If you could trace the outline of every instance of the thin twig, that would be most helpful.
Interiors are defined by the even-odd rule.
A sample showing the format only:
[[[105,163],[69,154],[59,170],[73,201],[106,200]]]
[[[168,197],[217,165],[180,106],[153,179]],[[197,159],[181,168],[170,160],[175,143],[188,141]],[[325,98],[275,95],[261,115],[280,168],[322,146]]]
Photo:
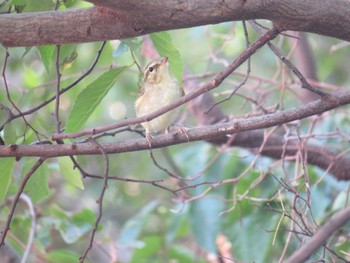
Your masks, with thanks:
[[[61,77],[59,61],[60,55],[60,45],[57,45],[56,48],[56,91],[55,102],[56,100],[55,109],[55,113],[56,129],[56,133],[60,133],[61,132],[60,125],[59,113],[60,101],[60,81]],[[58,6],[59,0],[56,1],[56,6]]]
[[[302,88],[306,89],[312,92],[321,96],[329,95],[329,94],[321,90],[315,88],[311,86],[300,71],[284,56],[282,54],[275,45],[268,41],[267,44],[274,54],[291,70],[300,81],[302,85]],[[250,23],[254,30],[261,35],[262,35],[262,31],[261,30],[254,21],[250,21]]]
[[[324,226],[323,226],[314,234],[310,240],[291,255],[284,263],[302,262],[306,261],[318,248],[322,246],[331,235],[346,223],[350,220],[350,206],[333,215],[327,222]]]
[[[250,56],[247,60],[247,69],[245,77],[243,81],[233,90],[229,96],[211,105],[205,112],[205,114],[208,114],[211,110],[211,109],[220,104],[231,99],[236,92],[243,86],[244,86],[247,81],[249,78],[251,70],[250,61],[251,61],[251,57]],[[247,29],[245,21],[242,21],[244,32],[245,37],[246,41],[246,48],[248,49],[250,46],[249,38]]]
[[[194,91],[187,94],[175,102],[168,105],[156,111],[147,115],[141,117],[124,120],[113,124],[95,128],[86,129],[78,132],[70,133],[53,134],[52,139],[76,138],[88,135],[93,135],[101,133],[110,130],[116,129],[122,127],[141,123],[150,121],[159,116],[211,90],[217,87],[235,70],[250,57],[260,48],[268,42],[276,37],[280,32],[279,28],[273,27],[262,36],[255,41],[249,48],[244,50],[232,63],[223,70],[216,75],[213,79]]]
[[[104,41],[101,45],[101,46],[97,52],[95,59],[89,69],[84,73],[77,79],[72,83],[66,87],[60,90],[59,95],[61,95],[69,90],[75,86],[91,73],[95,67],[100,57],[104,47],[105,47],[106,41]],[[23,112],[19,114],[13,116],[13,120],[19,117],[31,114],[37,111],[56,99],[56,95],[55,95],[50,98],[42,103],[31,109]]]
[[[0,234],[0,246],[4,245],[4,240],[5,242],[6,235],[10,228],[10,224],[16,208],[18,201],[20,197],[23,192],[25,186],[32,175],[43,163],[46,159],[45,157],[40,157],[37,161],[33,166],[27,173],[22,180],[18,190],[11,204],[10,210],[3,230]]]
[[[40,140],[38,136],[38,134],[39,134],[45,137],[43,134],[41,134],[28,123],[24,116],[23,116],[21,111],[14,102],[11,97],[10,93],[6,76],[6,71],[8,59],[10,55],[7,49],[6,49],[4,62],[3,66],[2,75],[6,92],[6,94],[7,98],[11,105],[15,108],[18,113],[19,117],[23,117],[22,118],[27,127],[30,127],[34,132],[38,140]],[[7,119],[5,123],[3,125],[4,125],[14,119],[17,115],[11,114],[9,114]],[[0,130],[4,127],[2,126],[0,129]]]

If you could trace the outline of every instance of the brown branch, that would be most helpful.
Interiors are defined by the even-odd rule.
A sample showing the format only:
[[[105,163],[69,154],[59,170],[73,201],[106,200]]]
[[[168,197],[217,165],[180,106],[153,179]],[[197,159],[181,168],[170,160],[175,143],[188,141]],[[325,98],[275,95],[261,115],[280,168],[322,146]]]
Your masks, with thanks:
[[[272,21],[282,29],[286,30],[305,31],[350,41],[350,2],[346,0],[332,0],[324,1],[312,0],[308,1],[292,0],[257,1],[218,0],[202,1],[195,0],[183,1],[175,1],[169,0],[159,1],[135,0],[89,0],[98,6],[90,8],[61,11],[40,12],[34,13],[8,14],[0,15],[0,42],[5,46],[25,46],[87,42],[127,38],[146,34],[161,31],[234,21],[257,19],[266,19]]]
[[[273,27],[255,41],[250,47],[246,49],[228,66],[223,70],[217,74],[213,79],[201,87],[187,94],[177,101],[166,106],[150,114],[140,117],[121,121],[117,123],[101,127],[95,128],[86,129],[78,132],[72,133],[67,133],[53,134],[51,138],[55,140],[59,139],[74,138],[80,137],[86,135],[92,135],[104,132],[110,130],[119,128],[130,125],[137,124],[151,120],[203,94],[217,87],[235,70],[240,66],[248,59],[261,47],[271,40],[275,38],[280,32],[278,28]]]
[[[247,148],[262,155],[276,159],[280,159],[289,156],[295,156],[300,148],[296,141],[285,141],[285,138],[279,134],[274,134],[269,137],[264,147],[261,150],[260,147],[264,140],[264,131],[246,131],[237,134],[230,144],[231,146],[238,147]],[[350,169],[350,158],[342,155],[338,156],[336,152],[332,152],[329,148],[308,144],[306,145],[307,157],[307,164],[315,165],[331,173],[338,179],[349,180],[348,169]],[[191,110],[199,124],[204,126],[216,124],[222,122],[226,122],[228,118],[219,108],[215,108],[208,114],[203,114],[206,110],[208,105],[213,105],[213,99],[211,95],[207,93],[193,100],[189,104],[189,109]],[[226,136],[220,136],[213,139],[209,141],[219,145],[225,144],[231,139]],[[190,79],[186,84],[187,90],[195,89],[195,87]],[[308,110],[309,104],[304,105]],[[268,116],[272,116],[275,114],[267,115]]]
[[[350,220],[350,207],[348,207],[338,212],[323,226],[315,233],[308,243],[304,244],[300,249],[293,253],[291,257],[290,257],[285,261],[283,262],[287,263],[298,262],[303,262],[307,260],[318,248],[325,244],[326,240],[336,231],[346,223]]]
[[[329,94],[319,89],[315,88],[308,83],[306,79],[296,66],[288,60],[275,45],[270,42],[266,43],[272,51],[294,74],[300,81],[302,85],[300,86],[303,88],[320,96],[323,96]],[[253,21],[250,23],[254,30],[261,35],[262,31],[257,24]]]
[[[225,135],[238,134],[240,144],[234,146],[243,146],[247,148],[259,148],[261,143],[259,144],[258,140],[252,140],[253,133],[249,131],[271,127],[298,120],[322,113],[338,107],[342,105],[350,103],[350,91],[347,91],[327,96],[314,102],[303,105],[299,107],[261,116],[244,119],[239,119],[229,122],[190,129],[184,134],[180,132],[167,134],[154,137],[152,141],[152,148],[158,148],[176,144],[187,143],[188,141],[209,140],[214,143],[220,143],[225,142],[229,138]],[[27,156],[38,156],[53,157],[71,155],[93,155],[100,154],[100,150],[90,143],[82,143],[78,144],[42,145],[12,145],[0,146],[0,157],[14,156],[18,157]],[[350,179],[348,173],[350,162],[346,156],[341,156],[335,159],[335,154],[326,149],[321,151],[319,147],[314,149],[314,162],[322,168],[327,169],[331,164],[330,171],[337,179]],[[113,142],[103,142],[101,145],[106,153],[118,153],[145,150],[149,150],[149,142],[145,139],[132,139],[132,140]],[[277,146],[273,144],[274,140],[272,140],[262,149],[262,154],[273,157],[281,158],[281,141]],[[292,144],[286,145],[286,155],[290,149],[292,155],[299,148]],[[308,156],[310,163],[312,157]],[[308,151],[313,151],[310,147]]]

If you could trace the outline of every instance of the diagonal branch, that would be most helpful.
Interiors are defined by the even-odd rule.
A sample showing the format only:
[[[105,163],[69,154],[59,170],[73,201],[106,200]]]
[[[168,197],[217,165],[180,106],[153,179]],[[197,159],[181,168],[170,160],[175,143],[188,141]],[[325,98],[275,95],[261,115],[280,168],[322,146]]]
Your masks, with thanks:
[[[137,124],[151,120],[203,94],[217,87],[235,70],[254,54],[257,50],[276,37],[280,32],[278,28],[273,27],[260,37],[248,48],[243,51],[230,65],[220,72],[209,82],[204,85],[198,89],[191,92],[182,97],[177,101],[162,108],[152,113],[145,116],[121,121],[117,123],[101,127],[88,129],[73,133],[67,133],[53,134],[52,139],[56,140],[58,139],[75,138],[87,135],[92,135],[101,133],[110,130],[119,128],[130,125]]]
[[[292,254],[292,256],[285,261],[285,263],[300,262],[304,262],[320,247],[325,244],[325,243],[330,236],[341,227],[350,220],[350,207],[348,207],[338,212],[324,225],[317,231],[309,241]]]
[[[11,204],[10,211],[8,215],[8,217],[5,223],[4,228],[1,232],[0,235],[0,246],[4,245],[5,244],[5,240],[7,233],[10,229],[10,224],[20,197],[23,192],[25,187],[27,183],[30,178],[39,167],[43,164],[46,159],[47,158],[42,157],[37,160],[37,161],[33,166],[27,173],[22,180],[18,190]]]

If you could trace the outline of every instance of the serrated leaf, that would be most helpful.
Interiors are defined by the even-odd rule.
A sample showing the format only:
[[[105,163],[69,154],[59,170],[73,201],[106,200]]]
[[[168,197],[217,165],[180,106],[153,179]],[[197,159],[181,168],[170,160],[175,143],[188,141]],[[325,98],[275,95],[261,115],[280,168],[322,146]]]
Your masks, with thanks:
[[[81,175],[78,169],[73,169],[73,164],[69,157],[62,157],[58,159],[58,162],[60,169],[61,174],[65,177],[68,182],[77,187],[83,190],[84,188],[84,186]]]
[[[51,45],[47,45],[45,46],[38,46],[37,48],[39,52],[40,56],[45,67],[47,73],[49,73],[50,69],[50,64],[55,47]]]
[[[217,198],[213,196],[206,196],[206,198],[195,201],[191,204],[190,213],[190,224],[194,235],[196,240],[201,247],[210,253],[216,253],[216,239],[219,233],[221,225],[220,214],[223,208],[223,202]]]
[[[182,84],[183,66],[183,62],[182,60],[179,52],[172,43],[170,35],[166,32],[160,32],[156,33],[152,33],[150,36],[154,44],[154,45],[158,52],[162,57],[166,56],[170,57],[169,58],[170,69],[174,77],[178,80],[180,84]]]
[[[6,196],[11,180],[13,171],[14,163],[15,159],[13,158],[2,158],[0,162],[0,202],[1,204]]]
[[[99,77],[84,89],[78,96],[76,100],[72,110],[68,118],[66,132],[73,132],[79,130],[83,126],[97,106],[99,105],[102,100],[107,94],[116,81],[127,67],[122,67],[117,69],[113,69],[106,72]]]

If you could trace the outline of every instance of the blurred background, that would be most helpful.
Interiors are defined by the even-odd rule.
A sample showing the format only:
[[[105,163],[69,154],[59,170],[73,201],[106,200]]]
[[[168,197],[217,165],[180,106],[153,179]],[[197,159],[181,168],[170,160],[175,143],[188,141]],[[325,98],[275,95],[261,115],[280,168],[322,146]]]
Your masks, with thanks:
[[[347,204],[349,189],[348,182],[335,180],[328,172],[312,165],[303,166],[302,159],[295,158],[276,160],[258,154],[246,148],[226,147],[203,141],[199,141],[153,150],[155,160],[163,167],[189,180],[176,180],[155,165],[148,151],[143,151],[109,155],[110,163],[110,176],[140,180],[136,183],[110,179],[103,201],[103,215],[87,262],[277,262],[283,254],[288,255],[294,251],[304,235],[289,232],[295,222],[288,217],[296,206],[304,213],[309,229],[315,229],[333,213]],[[83,186],[71,179],[81,176],[67,157],[58,162],[58,158],[49,159],[33,174],[24,191],[28,198],[19,201],[6,242],[21,256],[26,245],[33,220],[27,203],[34,205],[35,217],[35,237],[28,262],[76,262],[88,244],[98,209],[97,201],[102,187],[102,179],[83,178]],[[88,119],[83,128],[104,126],[124,119],[135,117],[134,106],[143,76],[136,64],[142,69],[152,60],[161,57],[149,35],[131,39],[108,41],[105,46],[94,70],[75,86],[61,96],[60,117],[64,128],[79,94],[104,73],[111,69],[128,66]],[[302,93],[298,80],[266,46],[251,57],[248,80],[231,99],[215,106],[231,119],[245,118],[297,107],[318,98],[311,94]],[[183,83],[186,92],[208,82],[246,49],[246,39],[241,21],[237,22],[177,30],[167,32],[171,40],[170,45],[178,51],[183,65]],[[287,32],[273,42],[316,86],[329,93],[336,92],[349,85],[349,47],[345,42],[316,35]],[[6,71],[7,82],[12,100],[23,113],[53,96],[56,88],[56,46],[9,48]],[[346,151],[349,145],[350,120],[347,106],[277,128],[266,129],[266,133],[275,132],[286,138],[298,139],[339,152]],[[27,126],[20,117],[5,126],[0,134],[6,138],[5,143],[29,144],[48,139],[55,131],[54,102],[25,117],[37,133]],[[66,87],[82,75],[93,62],[102,43],[86,43],[80,44],[62,45],[60,57],[61,87]],[[0,206],[0,225],[4,225],[12,198],[18,189],[21,179],[37,159],[25,157],[15,162],[8,191]],[[247,62],[226,79],[211,95],[216,102],[226,98],[247,76]],[[334,253],[322,250],[312,259],[323,258],[332,262],[339,255],[347,260],[350,246],[345,233],[334,236],[329,246]],[[103,176],[104,167],[102,156],[77,156],[78,163],[89,174]],[[49,10],[53,7],[51,1],[42,1],[40,5],[31,1],[11,1],[22,12]],[[103,137],[99,141],[123,141],[143,136],[133,129],[141,131],[141,127],[130,127],[126,131]],[[181,125],[191,128],[200,125],[198,118],[185,105]],[[174,190],[186,184],[196,186],[177,192],[177,195],[151,183],[163,179],[162,185]],[[0,102],[15,111],[7,99],[3,78],[0,82]],[[67,1],[60,9],[87,7],[88,3],[80,1]],[[248,35],[251,44],[258,36],[248,23]],[[6,49],[0,46],[0,63],[3,71]],[[301,197],[296,199],[285,183],[297,190]],[[0,112],[1,125],[7,120],[6,110]],[[221,183],[232,178],[240,178],[229,183]],[[271,23],[258,21],[269,28]],[[79,143],[82,139],[64,141]]]

